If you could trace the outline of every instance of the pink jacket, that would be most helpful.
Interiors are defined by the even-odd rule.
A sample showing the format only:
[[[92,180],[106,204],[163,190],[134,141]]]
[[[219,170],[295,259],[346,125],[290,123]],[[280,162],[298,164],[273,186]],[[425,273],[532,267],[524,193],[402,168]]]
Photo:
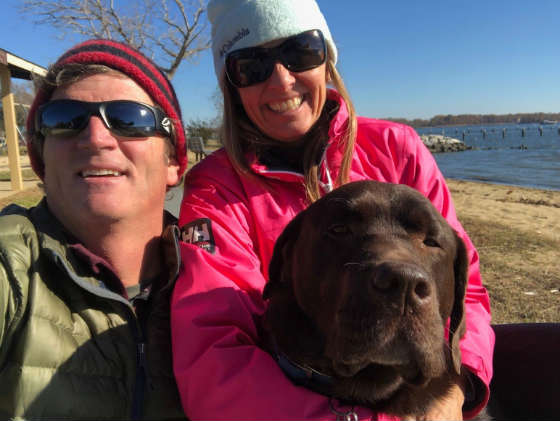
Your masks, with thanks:
[[[293,385],[270,355],[259,347],[259,317],[265,309],[261,294],[267,279],[268,266],[275,241],[288,222],[307,205],[301,174],[283,171],[270,171],[253,159],[252,170],[269,180],[265,182],[255,177],[239,177],[223,149],[211,155],[192,169],[188,175],[180,215],[180,225],[189,224],[184,235],[186,240],[197,244],[182,244],[182,260],[185,264],[173,294],[171,314],[174,370],[185,412],[192,419],[335,419],[326,397]],[[470,274],[466,297],[467,332],[461,343],[462,362],[488,386],[491,378],[494,337],[490,324],[489,298],[480,278],[478,254],[457,219],[450,194],[432,156],[412,128],[389,122],[359,117],[357,139],[350,177],[352,181],[367,179],[410,185],[426,195],[466,242],[470,259]],[[347,119],[346,106],[335,91],[329,91],[329,98],[340,102],[340,109],[331,122],[329,144],[322,162],[323,183],[329,186],[329,178],[335,180],[339,171],[342,151],[339,140]],[[356,408],[359,419],[393,419],[364,408]],[[482,405],[464,416],[468,417],[478,412]],[[349,411],[349,407],[340,407],[339,411]]]

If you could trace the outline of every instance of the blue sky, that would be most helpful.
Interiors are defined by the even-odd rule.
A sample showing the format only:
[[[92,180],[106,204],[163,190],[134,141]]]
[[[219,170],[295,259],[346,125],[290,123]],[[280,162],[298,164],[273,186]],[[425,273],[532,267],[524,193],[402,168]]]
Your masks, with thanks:
[[[339,68],[360,115],[375,117],[429,118],[437,114],[543,112],[560,112],[560,24],[560,0],[470,0],[466,1],[414,0],[318,0],[339,50]],[[81,39],[77,38],[58,40],[53,29],[35,25],[30,18],[22,18],[18,13],[16,0],[4,0],[1,7],[0,20],[0,47],[43,66],[50,64],[65,50]],[[187,121],[192,118],[213,118],[216,112],[211,96],[217,90],[210,52],[205,52],[194,63],[184,62],[173,80]]]

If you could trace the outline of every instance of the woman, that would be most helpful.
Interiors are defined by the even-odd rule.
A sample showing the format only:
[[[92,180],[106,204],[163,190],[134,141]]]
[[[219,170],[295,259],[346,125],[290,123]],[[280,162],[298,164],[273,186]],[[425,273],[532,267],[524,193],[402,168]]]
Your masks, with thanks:
[[[432,157],[411,128],[389,122],[355,117],[353,106],[336,69],[337,51],[326,23],[314,0],[214,0],[208,6],[212,29],[215,71],[224,94],[223,148],[192,169],[187,177],[180,217],[185,239],[191,243],[183,247],[183,258],[188,262],[175,289],[172,304],[172,330],[175,374],[185,410],[192,418],[265,419],[335,419],[335,411],[348,411],[350,407],[330,408],[327,398],[292,385],[272,358],[259,347],[259,318],[265,306],[261,297],[275,240],[288,222],[309,204],[333,188],[350,181],[369,179],[410,185],[426,195],[464,239],[469,249],[470,275],[467,297],[467,333],[462,342],[463,364],[468,372],[464,384],[456,385],[447,400],[434,406],[428,415],[430,419],[460,419],[462,403],[466,417],[476,414],[487,400],[493,342],[490,320],[488,295],[481,284],[477,253],[457,220],[448,189]],[[359,407],[356,412],[360,418],[384,417]],[[336,89],[326,89],[329,82]]]

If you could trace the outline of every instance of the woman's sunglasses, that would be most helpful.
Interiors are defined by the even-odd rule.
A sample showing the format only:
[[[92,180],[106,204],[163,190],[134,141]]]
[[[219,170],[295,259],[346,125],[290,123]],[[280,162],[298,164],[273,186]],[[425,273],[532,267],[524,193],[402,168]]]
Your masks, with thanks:
[[[281,44],[275,48],[254,47],[237,50],[228,54],[226,58],[226,74],[231,83],[238,88],[243,88],[266,81],[272,75],[276,61],[281,63],[291,72],[302,72],[324,64],[326,57],[326,46],[321,30],[311,30],[288,38]]]
[[[170,137],[171,133],[171,121],[161,109],[142,103],[126,100],[121,100],[101,102],[89,102],[67,99],[49,101],[38,108],[35,123],[36,130],[44,136],[73,137],[86,128],[92,115],[100,117],[108,129],[116,135],[124,137],[147,137],[157,134]]]

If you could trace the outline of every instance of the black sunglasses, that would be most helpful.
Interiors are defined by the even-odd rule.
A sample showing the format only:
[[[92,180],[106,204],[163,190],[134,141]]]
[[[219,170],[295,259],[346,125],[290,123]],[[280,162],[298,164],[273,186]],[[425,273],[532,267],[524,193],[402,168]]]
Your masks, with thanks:
[[[288,38],[278,46],[272,48],[254,47],[237,50],[232,52],[227,55],[225,64],[227,77],[236,88],[243,88],[266,81],[271,76],[276,62],[280,62],[289,70],[295,72],[302,72],[322,65],[326,58],[326,46],[321,30],[310,30]]]
[[[34,128],[44,136],[68,137],[76,135],[87,126],[92,115],[100,117],[108,129],[116,135],[124,137],[147,137],[157,134],[170,137],[171,133],[171,121],[161,109],[143,103],[127,100],[121,100],[101,102],[89,102],[67,99],[49,101],[38,108]]]

